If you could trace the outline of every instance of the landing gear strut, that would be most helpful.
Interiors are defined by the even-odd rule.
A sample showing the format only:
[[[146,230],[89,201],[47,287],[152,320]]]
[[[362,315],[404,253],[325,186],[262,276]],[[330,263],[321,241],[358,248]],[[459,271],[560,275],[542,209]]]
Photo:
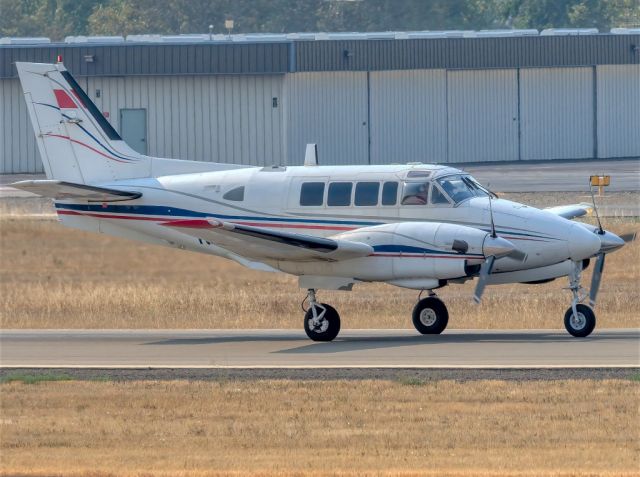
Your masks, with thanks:
[[[329,305],[324,303],[318,303],[316,300],[315,289],[308,289],[307,299],[309,303],[309,308],[305,311],[304,324],[304,328],[307,335],[312,341],[332,341],[338,334],[340,330],[340,317],[337,311]]]
[[[414,326],[419,333],[423,334],[440,334],[446,327],[448,323],[448,311],[444,303],[432,292],[428,297],[418,301],[414,308],[412,316]]]
[[[583,270],[582,262],[574,262],[569,278],[569,285],[568,289],[572,292],[573,298],[570,306],[567,310],[564,317],[564,321],[565,327],[570,334],[576,337],[586,337],[592,332],[596,325],[596,317],[594,311],[588,306],[581,303],[587,298],[588,294],[580,283],[582,268]]]

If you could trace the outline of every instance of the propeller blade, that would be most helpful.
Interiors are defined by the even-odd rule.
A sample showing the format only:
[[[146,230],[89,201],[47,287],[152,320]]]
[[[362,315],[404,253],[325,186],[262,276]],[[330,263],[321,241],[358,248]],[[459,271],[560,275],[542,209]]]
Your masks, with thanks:
[[[620,238],[626,243],[633,242],[637,237],[637,232],[631,232],[627,233],[619,235]]]
[[[594,267],[590,289],[589,296],[589,303],[592,307],[596,305],[596,300],[600,285],[603,271],[604,267],[605,258],[605,254],[601,252],[598,256],[596,263]]]
[[[480,303],[486,284],[488,276],[491,272],[495,261],[495,256],[490,256],[482,265],[480,269],[478,282],[474,294],[474,300],[476,303]]]
[[[524,252],[520,250],[515,250],[513,251],[506,256],[520,262],[524,262],[527,258],[527,254]]]

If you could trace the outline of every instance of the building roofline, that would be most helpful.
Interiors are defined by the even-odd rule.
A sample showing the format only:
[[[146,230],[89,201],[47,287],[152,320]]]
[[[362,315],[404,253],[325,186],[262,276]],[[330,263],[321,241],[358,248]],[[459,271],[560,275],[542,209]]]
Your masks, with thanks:
[[[0,45],[0,78],[14,78],[17,73],[13,64],[18,61],[54,62],[59,53],[67,66],[76,76],[202,75],[233,74],[279,74],[298,72],[343,71],[373,71],[423,69],[476,69],[589,66],[611,64],[640,64],[640,34],[623,34],[600,33],[580,35],[547,35],[497,36],[443,38],[404,38],[346,39],[267,41],[131,42],[107,43],[52,43],[32,45]]]

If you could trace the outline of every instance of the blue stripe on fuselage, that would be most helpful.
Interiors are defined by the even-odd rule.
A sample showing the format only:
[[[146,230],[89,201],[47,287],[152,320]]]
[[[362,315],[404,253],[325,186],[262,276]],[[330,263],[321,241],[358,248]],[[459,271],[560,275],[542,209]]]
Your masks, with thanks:
[[[381,222],[344,221],[313,219],[302,219],[277,217],[225,215],[221,214],[200,212],[174,207],[143,205],[107,205],[73,204],[62,204],[56,203],[56,208],[79,211],[126,214],[152,215],[176,217],[189,217],[206,218],[208,217],[220,219],[274,222],[302,223],[331,224],[363,226],[371,226],[384,224]]]
[[[196,211],[173,207],[150,205],[139,205],[65,204],[55,203],[56,208],[86,212],[129,214],[176,217],[203,218],[213,218],[227,220],[262,221],[265,225],[271,222],[278,222],[308,224],[347,225],[359,227],[382,225],[388,222],[353,221],[347,220],[330,220],[303,218],[270,217],[260,216],[228,215]],[[544,235],[503,230],[495,230],[499,234],[557,240],[557,238]],[[489,229],[461,223],[456,224],[489,232]]]

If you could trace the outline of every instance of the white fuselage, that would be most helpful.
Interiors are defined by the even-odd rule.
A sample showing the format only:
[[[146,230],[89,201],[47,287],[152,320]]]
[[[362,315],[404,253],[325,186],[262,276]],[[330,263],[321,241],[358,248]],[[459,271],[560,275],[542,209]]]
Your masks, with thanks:
[[[167,221],[198,218],[211,218],[223,221],[318,236],[342,236],[352,239],[367,240],[357,234],[360,229],[386,224],[439,223],[463,225],[489,233],[491,221],[488,196],[484,193],[455,202],[450,196],[440,203],[432,203],[435,195],[448,196],[438,179],[464,173],[453,168],[422,165],[408,166],[311,166],[271,168],[247,168],[224,171],[174,175],[155,178],[133,179],[102,184],[108,187],[139,191],[143,194],[141,198],[123,203],[96,204],[57,202],[56,207],[61,219],[66,225],[216,255],[229,256],[216,245],[163,226]],[[497,233],[517,246],[527,256],[525,261],[504,258],[495,262],[494,273],[540,268],[580,258],[581,238],[594,235],[583,226],[542,210],[501,199],[493,199],[491,204]],[[265,261],[270,267],[298,275],[351,276],[363,280],[392,281],[423,278],[443,279],[452,278],[451,259],[465,259],[469,263],[482,263],[482,258],[474,255],[447,257],[414,248],[398,248],[397,243],[377,238],[374,244],[380,252],[368,257],[334,263],[320,263]],[[301,204],[301,188],[304,183],[324,184],[323,191],[305,205]],[[420,203],[404,197],[405,192],[420,189],[423,184],[430,189],[427,203]],[[397,183],[394,199],[387,188],[384,183]],[[334,187],[338,194],[330,199],[332,183],[348,184]],[[372,204],[372,190],[378,195]]]

